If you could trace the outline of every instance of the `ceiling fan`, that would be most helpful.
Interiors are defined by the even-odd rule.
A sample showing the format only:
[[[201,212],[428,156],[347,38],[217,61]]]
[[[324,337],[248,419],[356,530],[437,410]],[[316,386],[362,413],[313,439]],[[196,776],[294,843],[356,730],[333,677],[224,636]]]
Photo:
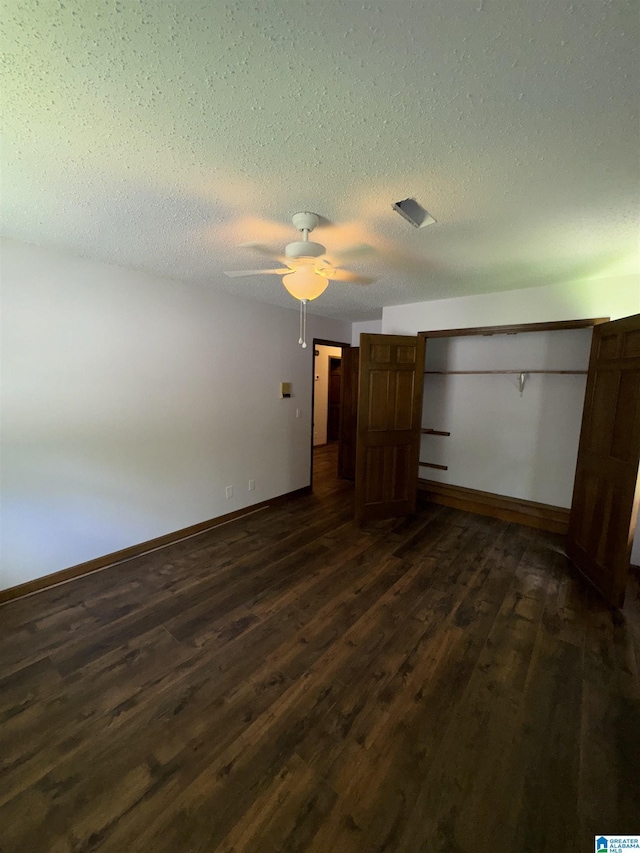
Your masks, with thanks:
[[[232,277],[271,274],[282,275],[282,282],[289,293],[300,302],[300,334],[299,343],[306,349],[306,306],[308,302],[320,296],[326,289],[330,281],[340,281],[359,284],[370,284],[374,279],[356,274],[340,267],[340,261],[349,257],[356,257],[371,251],[370,247],[362,245],[341,252],[333,256],[329,256],[324,245],[309,240],[309,235],[319,223],[319,215],[309,212],[299,212],[292,217],[293,224],[303,235],[302,239],[288,244],[285,248],[284,255],[278,254],[269,247],[259,244],[243,244],[243,248],[249,248],[264,254],[285,265],[279,268],[235,271],[226,271],[225,275]]]

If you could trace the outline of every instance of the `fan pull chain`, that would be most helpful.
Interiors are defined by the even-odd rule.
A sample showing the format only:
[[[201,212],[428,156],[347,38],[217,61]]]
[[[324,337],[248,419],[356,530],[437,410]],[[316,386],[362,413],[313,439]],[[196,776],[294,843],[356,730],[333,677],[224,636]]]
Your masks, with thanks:
[[[300,318],[299,322],[300,334],[298,343],[301,345],[303,344],[303,304],[300,300]]]
[[[306,330],[307,308],[308,299],[302,299],[301,302],[301,322],[302,326],[301,337],[301,344],[302,348],[307,348],[306,337]]]

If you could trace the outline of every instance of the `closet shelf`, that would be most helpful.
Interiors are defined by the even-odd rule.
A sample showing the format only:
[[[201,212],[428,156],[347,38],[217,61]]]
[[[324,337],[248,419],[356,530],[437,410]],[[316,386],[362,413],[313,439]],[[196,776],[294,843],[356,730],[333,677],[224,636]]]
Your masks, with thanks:
[[[442,431],[429,428],[422,428],[421,431],[422,434],[427,434],[443,436],[449,436],[452,434],[448,431]]]
[[[419,464],[420,467],[425,467],[437,469],[442,470],[448,470],[448,466],[439,464],[433,463],[424,462],[420,461]]]
[[[425,374],[436,375],[442,375],[457,374],[461,375],[514,374],[555,374],[578,375],[587,375],[587,370],[539,370],[535,369],[531,370],[523,369],[521,370],[468,370],[464,371],[454,370],[428,370],[424,371]]]

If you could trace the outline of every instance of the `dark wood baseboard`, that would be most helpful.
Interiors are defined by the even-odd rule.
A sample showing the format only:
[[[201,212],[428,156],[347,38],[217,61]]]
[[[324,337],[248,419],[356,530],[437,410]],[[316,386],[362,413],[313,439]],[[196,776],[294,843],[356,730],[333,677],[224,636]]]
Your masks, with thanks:
[[[469,488],[440,483],[424,479],[419,479],[419,489],[423,497],[432,502],[442,505],[525,525],[547,531],[566,534],[569,520],[569,509],[495,494]]]
[[[290,499],[303,496],[311,493],[311,486],[309,485],[282,495],[190,526],[68,568],[0,591],[0,605],[14,599],[26,596],[90,573],[118,564],[181,540],[204,532],[267,507],[276,505]]]

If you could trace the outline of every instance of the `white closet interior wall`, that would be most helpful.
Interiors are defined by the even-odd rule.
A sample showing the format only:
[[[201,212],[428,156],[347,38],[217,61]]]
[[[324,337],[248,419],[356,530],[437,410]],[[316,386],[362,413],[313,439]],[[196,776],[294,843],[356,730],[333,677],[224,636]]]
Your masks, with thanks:
[[[422,435],[420,460],[448,466],[447,470],[420,467],[420,478],[562,507],[570,507],[586,385],[586,374],[528,374],[521,396],[518,386],[519,374],[427,374],[424,382],[423,427],[450,432],[450,436]],[[592,331],[584,329],[482,336],[431,338],[427,340],[425,371],[515,370],[587,370]]]

